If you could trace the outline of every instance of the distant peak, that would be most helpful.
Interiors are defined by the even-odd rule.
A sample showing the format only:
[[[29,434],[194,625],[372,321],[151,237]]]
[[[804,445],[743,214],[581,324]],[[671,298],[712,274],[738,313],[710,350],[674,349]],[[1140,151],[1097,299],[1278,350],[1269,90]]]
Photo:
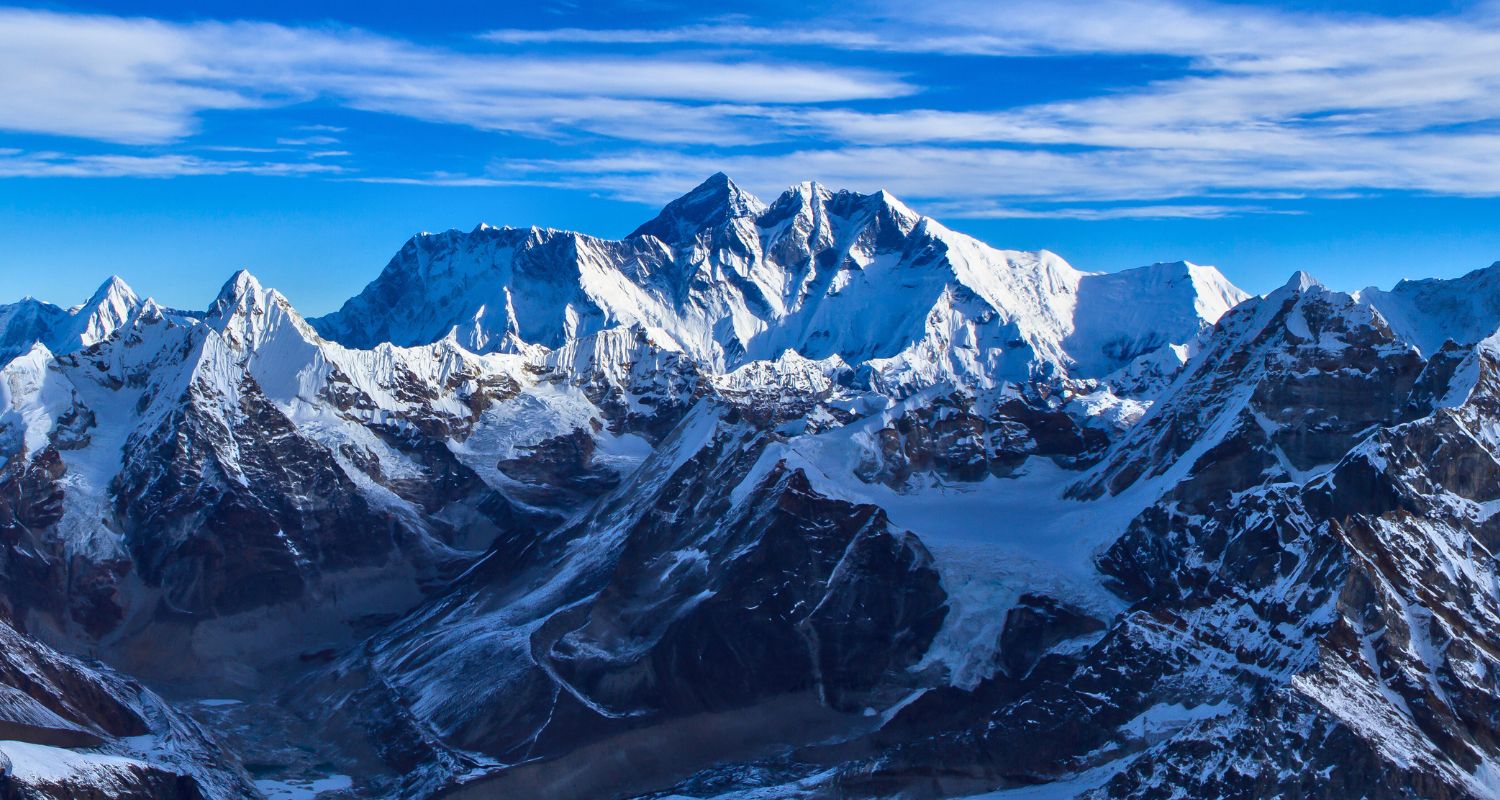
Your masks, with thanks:
[[[247,270],[239,270],[227,281],[215,302],[202,319],[209,328],[220,333],[230,345],[236,348],[254,349],[263,344],[274,331],[292,329],[306,342],[317,338],[318,334],[296,311],[285,297],[274,289],[267,289]]]
[[[1302,270],[1297,270],[1284,285],[1284,287],[1295,291],[1304,291],[1316,287],[1320,287],[1323,285],[1307,272]]]
[[[93,295],[93,299],[98,300],[113,296],[118,297],[128,297],[133,300],[137,299],[133,289],[119,276],[113,275],[103,282]]]
[[[128,315],[140,306],[140,299],[129,285],[117,276],[112,276],[103,283],[83,305],[75,307],[71,312],[92,315],[103,313],[119,315]]]
[[[233,274],[220,290],[219,299],[233,299],[241,297],[247,294],[258,293],[263,290],[259,281],[247,269],[240,269]]]
[[[265,291],[260,283],[249,271],[242,269],[233,274],[220,290],[209,310],[210,316],[224,317],[245,306],[255,304]]]
[[[832,193],[826,186],[815,180],[810,180],[801,182],[791,187],[788,191],[795,195],[810,199],[815,198],[826,198],[831,197]]]
[[[669,242],[681,242],[695,237],[699,232],[737,218],[757,216],[765,211],[765,206],[760,200],[739,187],[724,172],[716,172],[692,190],[668,204],[655,218],[636,229],[627,238],[651,235]]]
[[[890,210],[896,216],[915,220],[921,217],[897,197],[885,189],[880,189],[871,196],[878,205]]]
[[[1204,267],[1186,260],[1156,262],[1144,268],[1157,275],[1170,276],[1174,279],[1185,277],[1191,279],[1200,274],[1217,274],[1217,270],[1211,267]]]

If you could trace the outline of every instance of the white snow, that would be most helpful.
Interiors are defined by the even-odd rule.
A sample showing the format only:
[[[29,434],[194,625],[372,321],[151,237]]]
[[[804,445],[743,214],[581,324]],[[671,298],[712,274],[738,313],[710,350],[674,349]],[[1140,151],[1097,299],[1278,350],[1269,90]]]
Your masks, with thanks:
[[[916,214],[887,193],[857,195],[807,183],[793,187],[767,207],[722,176],[715,176],[619,243],[553,230],[481,228],[413,238],[369,288],[335,313],[311,322],[329,337],[357,347],[425,345],[445,337],[474,352],[522,353],[537,345],[560,352],[609,330],[646,329],[662,348],[682,351],[719,371],[779,358],[789,350],[815,362],[835,357],[853,368],[869,364],[884,390],[904,393],[944,380],[989,389],[1002,380],[1026,380],[1037,364],[1087,377],[1102,377],[1146,352],[1188,343],[1245,295],[1213,268],[1178,262],[1107,274],[1081,272],[1053,253],[998,250]]]
[[[1398,335],[1417,346],[1424,356],[1431,356],[1449,339],[1463,345],[1471,345],[1493,334],[1500,325],[1500,263],[1451,279],[1404,280],[1388,291],[1370,287],[1354,294],[1357,299],[1374,307]]]
[[[1116,775],[1128,768],[1135,758],[1128,756],[1079,773],[1071,777],[1048,783],[1005,790],[967,797],[961,800],[1073,800],[1103,785]]]
[[[1231,284],[1216,268],[1183,262],[1157,264],[1118,272],[1089,274],[1080,279],[1073,327],[1064,344],[1076,363],[1073,374],[1080,377],[1102,377],[1122,367],[1138,356],[1161,349],[1165,345],[1183,345],[1191,342],[1229,310],[1250,296]]]
[[[1193,722],[1216,718],[1231,713],[1236,707],[1228,702],[1187,707],[1180,703],[1160,704],[1153,706],[1121,726],[1121,730],[1138,737],[1153,741],[1170,734]]]
[[[264,794],[267,800],[311,800],[325,793],[350,790],[354,783],[350,776],[339,774],[310,779],[258,780],[254,782],[255,787]]]
[[[11,761],[11,775],[22,784],[60,785],[65,784],[82,786],[92,784],[99,785],[107,791],[114,784],[115,776],[123,769],[146,769],[147,765],[143,762],[125,757],[84,751],[77,751],[17,741],[0,741],[0,751]]]
[[[1066,499],[1061,495],[1079,475],[1042,458],[1031,458],[1014,476],[953,485],[930,483],[900,493],[883,484],[862,482],[855,475],[864,442],[883,422],[879,415],[840,429],[792,440],[787,446],[769,448],[755,468],[761,472],[782,458],[793,468],[803,468],[819,492],[855,503],[874,503],[885,510],[894,528],[912,531],[933,554],[952,604],[949,614],[923,665],[943,663],[955,685],[970,687],[993,672],[1003,613],[1024,592],[1041,592],[1077,606],[1100,619],[1109,619],[1124,609],[1123,601],[1103,587],[1093,559],[1123,532],[1126,525],[1155,497],[1150,486],[1101,503]],[[756,479],[753,473],[736,491],[741,492]]]

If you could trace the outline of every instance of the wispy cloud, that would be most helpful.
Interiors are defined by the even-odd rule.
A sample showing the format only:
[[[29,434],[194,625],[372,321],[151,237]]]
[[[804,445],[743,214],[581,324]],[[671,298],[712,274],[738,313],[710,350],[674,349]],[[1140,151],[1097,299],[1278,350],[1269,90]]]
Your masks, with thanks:
[[[1253,205],[1176,204],[1122,205],[1107,207],[1019,207],[980,202],[976,203],[954,203],[929,205],[923,210],[940,218],[984,219],[1069,219],[1093,221],[1135,219],[1218,219],[1260,214],[1299,215],[1301,211]]]
[[[120,154],[78,155],[50,151],[30,152],[11,149],[0,151],[0,178],[72,177],[77,178],[116,178],[120,177],[161,178],[184,176],[243,174],[270,176],[287,176],[337,173],[344,170],[340,166],[318,163],[203,159],[195,156],[170,154],[145,156]]]
[[[551,185],[658,203],[720,168],[762,192],[808,178],[858,188],[883,187],[955,216],[1205,217],[1285,211],[1282,198],[1387,191],[1500,196],[1500,18],[1491,7],[1444,15],[1391,17],[1278,10],[1262,6],[1169,0],[1087,0],[1081,3],[932,0],[915,16],[892,0],[772,25],[741,17],[653,29],[506,29],[482,34],[477,48],[440,48],[349,28],[311,28],[247,22],[164,23],[156,20],[0,10],[0,71],[36,77],[0,84],[0,129],[83,137],[130,145],[176,143],[193,134],[205,114],[318,100],[352,109],[561,141],[587,137],[586,156],[499,158],[488,171],[432,173],[416,162],[409,173],[352,178],[452,185]],[[1167,56],[1178,66],[1154,80],[1052,102],[930,108],[922,79],[876,66],[892,51],[935,60],[957,55],[989,57],[998,71],[1010,57]],[[333,126],[308,126],[281,139],[282,147],[355,150]]]
[[[652,29],[630,28],[597,29],[581,28],[527,29],[498,29],[481,34],[480,39],[502,44],[591,44],[604,45],[721,44],[731,43],[737,46],[767,46],[782,47],[815,46],[843,50],[870,50],[918,52],[928,50],[931,44],[909,39],[904,41],[883,31],[864,31],[845,27],[844,23],[831,21],[832,28],[819,23],[794,27],[767,27],[734,23],[702,24]]]
[[[988,215],[1062,214],[1061,210],[1020,209],[1003,198],[1136,202],[1207,195],[1344,194],[1352,190],[1396,190],[1465,195],[1500,195],[1500,171],[1492,165],[1500,147],[1500,21],[1492,14],[1389,18],[1368,14],[1316,14],[1173,0],[1102,0],[1065,4],[1025,0],[1002,4],[971,0],[942,0],[924,5],[923,15],[901,15],[895,6],[860,9],[858,22],[834,16],[792,26],[759,26],[739,20],[656,30],[501,30],[486,34],[491,41],[519,44],[578,43],[624,46],[742,42],[792,53],[809,45],[832,50],[1013,56],[1163,55],[1183,59],[1176,76],[1071,100],[995,109],[937,110],[914,106],[878,113],[843,107],[769,110],[774,123],[826,143],[822,149],[726,160],[753,174],[781,174],[786,163],[829,182],[884,186],[935,200],[951,213],[981,213],[971,199],[989,197]],[[1226,204],[1132,206],[1132,214],[1206,215],[1229,211]],[[652,177],[669,175],[685,162],[680,154],[658,153]],[[1107,214],[1082,208],[1067,215],[1101,219]],[[1272,207],[1245,203],[1238,211],[1266,211]],[[652,187],[657,181],[640,173],[631,179]]]
[[[295,137],[280,137],[275,141],[279,145],[290,147],[325,146],[338,143],[340,140],[335,137],[323,135],[317,136]]]
[[[257,99],[243,92],[209,84],[201,66],[194,63],[192,42],[182,36],[180,28],[149,20],[126,20],[110,17],[80,16],[7,9],[0,11],[0,75],[0,128],[16,131],[85,137],[132,144],[173,140],[185,136],[196,128],[196,116],[207,110],[247,108],[256,105]]]
[[[81,137],[128,144],[171,142],[194,132],[204,111],[261,107],[324,98],[355,108],[490,129],[540,133],[575,127],[595,132],[615,130],[650,141],[648,120],[656,120],[675,137],[728,131],[729,125],[706,120],[734,118],[734,107],[698,108],[699,104],[799,104],[906,95],[916,88],[880,71],[705,57],[642,58],[529,56],[441,50],[353,29],[311,29],[261,23],[168,23],[154,20],[0,9],[0,74],[27,77],[0,82],[0,129]]]
[[[1266,209],[1266,200],[1291,195],[1345,195],[1351,186],[1379,186],[1388,189],[1462,195],[1500,195],[1500,141],[1486,136],[1475,141],[1429,140],[1376,141],[1343,153],[1330,146],[1317,158],[1245,157],[1240,152],[1192,152],[1147,148],[1055,152],[1048,150],[992,147],[860,146],[806,149],[774,154],[693,155],[671,150],[641,150],[592,158],[502,161],[494,165],[486,177],[508,180],[549,181],[555,186],[603,191],[624,198],[654,203],[674,196],[714,169],[724,169],[757,192],[770,193],[811,176],[829,185],[867,190],[884,188],[902,197],[948,204],[949,208],[974,208],[975,201],[992,201],[999,208],[1018,203],[1149,202],[1214,196]]]

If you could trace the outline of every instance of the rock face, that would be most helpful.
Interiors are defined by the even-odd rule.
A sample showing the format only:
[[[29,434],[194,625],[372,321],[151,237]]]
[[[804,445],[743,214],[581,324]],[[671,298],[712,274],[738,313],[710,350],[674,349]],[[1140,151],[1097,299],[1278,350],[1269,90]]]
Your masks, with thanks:
[[[304,690],[333,712],[328,729],[376,730],[375,742],[397,742],[421,754],[397,766],[407,774],[401,792],[423,793],[470,772],[475,758],[514,768],[475,783],[495,783],[492,792],[589,797],[623,781],[643,788],[696,767],[692,755],[674,757],[672,749],[750,756],[778,741],[800,739],[811,732],[860,727],[863,708],[892,703],[943,622],[945,595],[928,553],[913,536],[892,530],[880,509],[830,500],[813,492],[806,475],[781,463],[761,464],[764,434],[700,407],[629,480],[578,520],[550,536],[498,542],[490,556],[441,597],[316,677]],[[709,717],[759,714],[770,703],[786,713],[712,742],[700,728]],[[624,747],[628,764],[584,768],[595,746]],[[503,679],[477,686],[464,664]],[[390,708],[406,709],[402,719],[389,719]]]
[[[1500,483],[1500,269],[1343,295],[1301,274],[1265,297],[1247,298],[1213,269],[1177,261],[1109,274],[1080,273],[1052,254],[998,251],[915,213],[884,192],[864,196],[805,183],[764,204],[717,174],[619,242],[552,230],[481,228],[414,237],[367,289],[331,316],[306,321],[283,296],[237,273],[203,313],[166,310],[114,280],[73,311],[28,300],[0,308],[0,747],[0,797],[234,798],[345,786],[359,797],[954,797],[1042,784],[1062,797],[1495,797],[1500,765],[1500,594],[1495,555]],[[135,680],[189,701],[257,765],[256,785],[202,726]]]

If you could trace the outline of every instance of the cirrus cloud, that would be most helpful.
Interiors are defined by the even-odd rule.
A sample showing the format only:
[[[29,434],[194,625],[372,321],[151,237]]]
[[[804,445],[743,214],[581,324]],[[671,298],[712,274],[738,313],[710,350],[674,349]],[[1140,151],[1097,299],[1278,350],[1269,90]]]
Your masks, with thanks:
[[[1182,0],[1091,0],[1070,4],[1023,0],[999,6],[979,0],[934,0],[915,18],[893,2],[867,4],[787,24],[744,17],[692,21],[677,27],[512,29],[484,32],[466,46],[436,46],[344,26],[301,27],[260,22],[175,23],[136,18],[0,9],[0,70],[29,77],[0,85],[0,130],[75,137],[156,150],[108,156],[12,157],[7,174],[133,174],[227,168],[232,162],[195,161],[177,146],[215,147],[191,139],[210,112],[243,114],[315,101],[378,114],[529,137],[557,144],[555,156],[488,155],[491,165],[460,175],[414,159],[404,170],[360,171],[357,148],[339,140],[340,178],[440,185],[534,184],[575,188],[650,203],[669,198],[710,172],[724,169],[762,192],[812,176],[834,186],[883,187],[954,216],[1203,217],[1286,211],[1286,198],[1394,191],[1466,196],[1500,196],[1500,17],[1485,9],[1429,16],[1316,13]],[[1167,56],[1175,66],[1146,81],[1092,88],[1063,100],[1016,102],[927,103],[944,80],[982,81],[983,75],[896,73],[885,65],[891,52],[914,64],[963,54],[1003,71],[1014,57],[1074,60],[1108,56]],[[334,173],[307,155],[278,164],[241,162],[235,170],[275,174]],[[345,132],[309,129],[279,138],[283,146],[328,147]]]
[[[682,136],[731,131],[720,119],[733,119],[736,104],[801,104],[901,96],[916,90],[897,77],[873,70],[712,58],[547,57],[440,49],[349,28],[300,28],[268,23],[236,22],[171,23],[147,19],[0,9],[0,74],[26,77],[0,82],[0,130],[72,136],[126,144],[167,143],[193,134],[204,111],[271,107],[322,98],[353,108],[496,130],[551,134],[572,126],[597,133],[609,129],[647,133],[647,119]]]

